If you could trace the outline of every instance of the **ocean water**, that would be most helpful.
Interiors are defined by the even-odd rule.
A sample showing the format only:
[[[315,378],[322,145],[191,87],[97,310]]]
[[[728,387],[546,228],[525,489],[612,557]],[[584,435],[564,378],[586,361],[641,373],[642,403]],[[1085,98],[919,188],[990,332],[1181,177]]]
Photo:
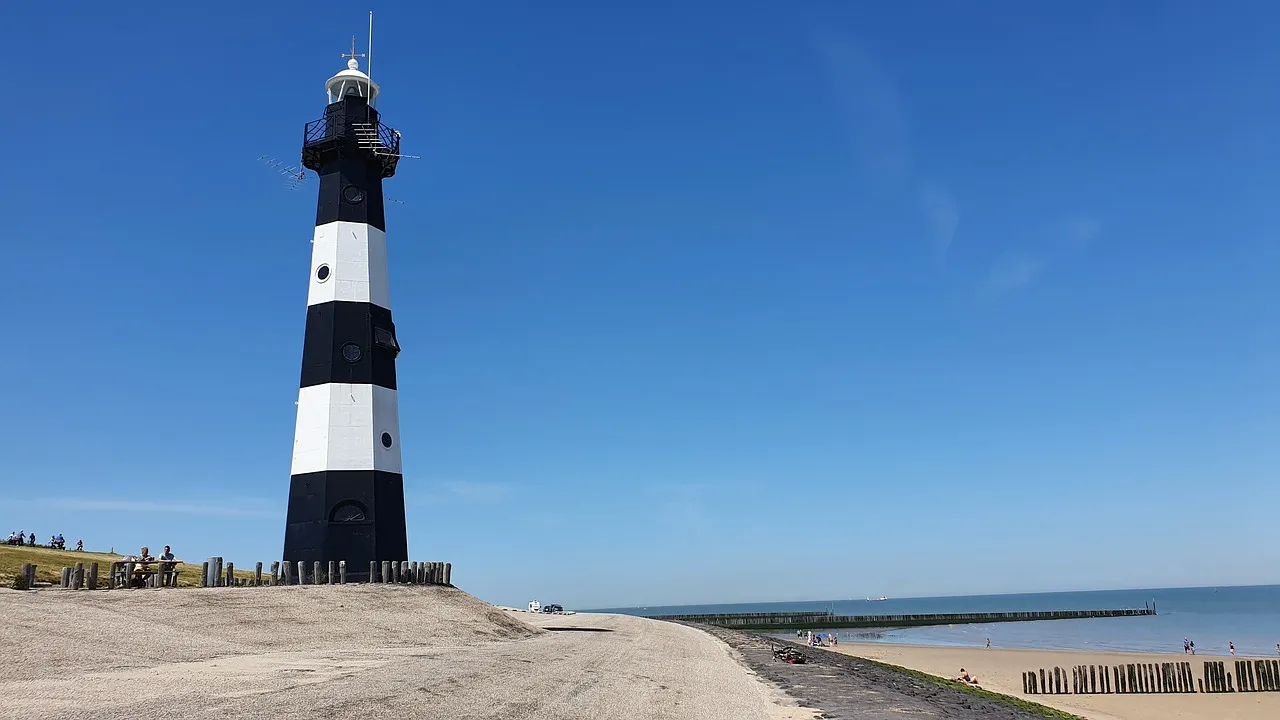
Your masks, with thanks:
[[[882,601],[852,600],[618,608],[604,611],[639,615],[829,610],[839,615],[858,615],[1135,608],[1154,603],[1157,616],[979,624],[897,629],[837,629],[840,639],[850,641],[981,647],[989,637],[993,647],[1181,653],[1184,636],[1194,642],[1199,655],[1228,655],[1228,641],[1234,642],[1239,655],[1280,657],[1275,644],[1280,643],[1280,585],[1266,586],[1158,589],[892,599]]]

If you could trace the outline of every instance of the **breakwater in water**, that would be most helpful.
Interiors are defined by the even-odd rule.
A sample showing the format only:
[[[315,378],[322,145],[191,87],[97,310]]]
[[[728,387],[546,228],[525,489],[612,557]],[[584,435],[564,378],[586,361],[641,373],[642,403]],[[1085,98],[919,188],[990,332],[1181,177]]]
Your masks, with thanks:
[[[879,615],[836,615],[826,612],[803,612],[645,615],[652,619],[705,624],[741,630],[774,630],[854,628],[885,628],[964,624],[1145,616],[1155,615],[1154,607],[1142,608],[1082,610],[1000,612],[909,614]]]

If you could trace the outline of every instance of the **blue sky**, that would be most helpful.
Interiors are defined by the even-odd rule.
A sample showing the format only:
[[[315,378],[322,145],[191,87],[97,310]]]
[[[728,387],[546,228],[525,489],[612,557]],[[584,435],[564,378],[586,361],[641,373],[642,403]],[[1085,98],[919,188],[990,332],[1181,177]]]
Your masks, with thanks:
[[[458,584],[488,601],[596,606],[1277,582],[1280,438],[1280,202],[1279,10],[1266,3],[935,3],[553,3],[403,3],[377,6],[373,75],[384,87],[380,109],[415,155],[387,185],[391,293],[400,342],[400,407],[412,558],[452,560]],[[241,565],[280,556],[304,318],[315,184],[293,193],[255,158],[264,153],[295,161],[303,124],[323,112],[323,81],[339,69],[352,32],[364,37],[367,7],[315,2],[249,5],[30,3],[5,9],[10,110],[4,114],[7,271],[1,284],[9,382],[0,419],[0,527],[81,537],[93,548],[171,545],[186,559],[220,554]]]

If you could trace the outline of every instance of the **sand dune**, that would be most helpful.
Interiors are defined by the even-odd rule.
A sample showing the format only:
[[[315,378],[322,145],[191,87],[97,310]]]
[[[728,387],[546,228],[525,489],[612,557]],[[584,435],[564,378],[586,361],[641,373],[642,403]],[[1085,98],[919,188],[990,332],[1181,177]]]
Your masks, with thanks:
[[[343,586],[81,592],[51,590],[28,593],[0,590],[0,646],[12,661],[0,677],[0,717],[7,718],[318,718],[565,718],[778,720],[812,717],[739,665],[728,647],[698,629],[626,616],[608,615],[539,616],[498,610],[454,588],[349,585]]]

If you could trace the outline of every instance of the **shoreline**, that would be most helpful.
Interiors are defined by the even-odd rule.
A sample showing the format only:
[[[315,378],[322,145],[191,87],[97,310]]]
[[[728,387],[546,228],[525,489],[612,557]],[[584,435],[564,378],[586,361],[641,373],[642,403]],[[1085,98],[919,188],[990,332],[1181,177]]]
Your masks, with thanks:
[[[1022,672],[1055,667],[1070,668],[1076,665],[1171,662],[1170,658],[1179,658],[1191,663],[1196,677],[1201,677],[1201,661],[1222,662],[1224,656],[1175,653],[1139,653],[1108,651],[1042,650],[1023,648],[991,648],[864,642],[842,642],[837,646],[820,648],[828,651],[911,669],[946,679],[956,679],[962,666],[979,680],[979,688],[1030,701],[1095,720],[1259,720],[1280,717],[1280,692],[1214,694],[1030,695],[1022,693]],[[1277,660],[1275,656],[1228,656],[1226,662],[1230,671],[1230,660]]]
[[[1195,662],[1200,659],[1220,661],[1227,660],[1280,660],[1280,653],[1269,655],[1252,655],[1237,653],[1234,657],[1227,652],[1197,652],[1195,655],[1171,651],[1083,650],[1077,649],[1017,647],[1001,647],[993,646],[990,651],[999,651],[1003,653],[1057,653],[1089,656],[1163,658],[1162,662],[1172,662],[1168,658],[1181,658],[1186,661]],[[924,649],[986,651],[983,645],[953,645],[845,640],[841,640],[837,648],[823,647],[823,649],[838,649],[845,646],[894,647]],[[769,636],[782,640],[793,642],[799,641],[794,636],[786,637]]]

